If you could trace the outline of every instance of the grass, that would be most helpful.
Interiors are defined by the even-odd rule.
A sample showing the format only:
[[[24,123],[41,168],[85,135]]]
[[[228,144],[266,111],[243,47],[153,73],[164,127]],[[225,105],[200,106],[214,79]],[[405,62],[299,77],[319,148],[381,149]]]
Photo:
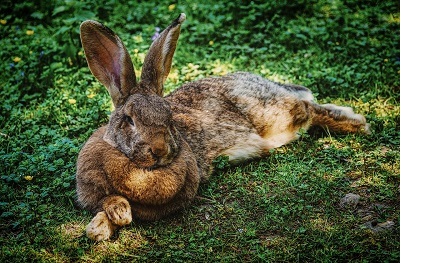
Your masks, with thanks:
[[[398,262],[400,257],[400,10],[398,1],[329,1],[325,0],[264,2],[260,1],[215,1],[143,2],[110,0],[104,3],[70,0],[66,1],[1,2],[0,7],[1,56],[0,71],[1,95],[0,116],[0,262],[7,262],[211,262]],[[215,172],[209,181],[201,186],[198,197],[190,208],[157,222],[137,222],[123,229],[110,241],[94,243],[85,236],[84,229],[92,216],[75,205],[75,164],[78,151],[93,131],[107,121],[112,106],[106,90],[90,75],[79,41],[79,23],[86,19],[97,19],[115,30],[124,41],[139,73],[156,26],[163,28],[182,11],[188,18],[184,24],[166,90],[171,91],[183,83],[211,75],[220,75],[239,70],[255,72],[275,81],[295,83],[310,87],[320,102],[352,106],[358,112],[364,114],[372,126],[373,135],[338,135],[314,131],[303,134],[300,140],[275,150],[270,157],[230,168],[224,159],[218,159]],[[357,206],[340,206],[340,200],[348,193],[360,195]]]

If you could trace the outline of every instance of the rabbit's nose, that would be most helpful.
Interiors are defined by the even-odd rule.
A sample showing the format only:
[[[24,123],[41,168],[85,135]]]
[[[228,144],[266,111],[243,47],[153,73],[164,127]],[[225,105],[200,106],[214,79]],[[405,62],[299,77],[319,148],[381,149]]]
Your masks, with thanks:
[[[167,155],[168,153],[168,147],[164,144],[160,144],[162,145],[155,145],[151,147],[151,151],[155,158],[156,157],[163,157]]]

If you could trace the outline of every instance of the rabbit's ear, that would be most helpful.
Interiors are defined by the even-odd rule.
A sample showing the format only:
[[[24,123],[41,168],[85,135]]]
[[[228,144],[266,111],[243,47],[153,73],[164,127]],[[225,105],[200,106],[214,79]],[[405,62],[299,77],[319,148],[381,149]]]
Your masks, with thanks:
[[[185,21],[186,17],[185,13],[181,13],[178,18],[173,21],[153,42],[145,58],[142,71],[141,82],[143,88],[148,89],[161,96],[163,95],[163,86],[171,68],[172,60],[180,33],[181,24]]]
[[[117,35],[111,30],[98,22],[89,20],[83,22],[80,27],[82,45],[87,59],[88,65],[92,73],[108,90],[115,107],[122,105],[130,93],[131,89],[136,88],[136,77],[131,59],[123,43]]]

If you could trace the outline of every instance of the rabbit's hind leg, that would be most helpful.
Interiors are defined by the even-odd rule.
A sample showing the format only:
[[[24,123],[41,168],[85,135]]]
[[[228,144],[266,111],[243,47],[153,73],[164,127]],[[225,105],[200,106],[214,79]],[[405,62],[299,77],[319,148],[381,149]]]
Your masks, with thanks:
[[[311,103],[303,100],[290,100],[288,99],[283,101],[284,103],[277,105],[270,105],[264,110],[262,130],[261,131],[261,136],[268,141],[272,148],[276,148],[289,143],[299,138],[302,130],[308,130],[312,121],[311,106],[310,108]]]
[[[333,104],[326,104],[320,105],[316,104],[312,104],[314,114],[312,126],[319,126],[323,128],[327,128],[332,131],[340,133],[363,133],[370,134],[370,126],[363,115],[354,113],[354,111],[349,107],[338,106]]]
[[[263,156],[268,154],[270,149],[275,147],[269,141],[254,133],[251,133],[246,136],[242,135],[236,138],[235,143],[233,146],[225,150],[218,155],[229,156],[229,162],[233,164],[240,163],[246,160],[252,159]]]

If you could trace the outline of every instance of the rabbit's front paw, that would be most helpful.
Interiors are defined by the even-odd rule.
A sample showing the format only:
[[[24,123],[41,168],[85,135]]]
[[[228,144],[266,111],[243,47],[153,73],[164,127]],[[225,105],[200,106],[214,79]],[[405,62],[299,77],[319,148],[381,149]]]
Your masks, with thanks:
[[[130,224],[132,220],[132,216],[131,209],[129,202],[124,198],[119,196],[112,198],[105,202],[103,207],[109,218],[112,222],[114,224],[120,226],[122,226]]]
[[[97,214],[91,221],[88,225],[86,229],[87,236],[91,239],[96,241],[100,241],[109,239],[113,234],[116,228],[109,219],[105,212],[104,211],[97,213]]]

